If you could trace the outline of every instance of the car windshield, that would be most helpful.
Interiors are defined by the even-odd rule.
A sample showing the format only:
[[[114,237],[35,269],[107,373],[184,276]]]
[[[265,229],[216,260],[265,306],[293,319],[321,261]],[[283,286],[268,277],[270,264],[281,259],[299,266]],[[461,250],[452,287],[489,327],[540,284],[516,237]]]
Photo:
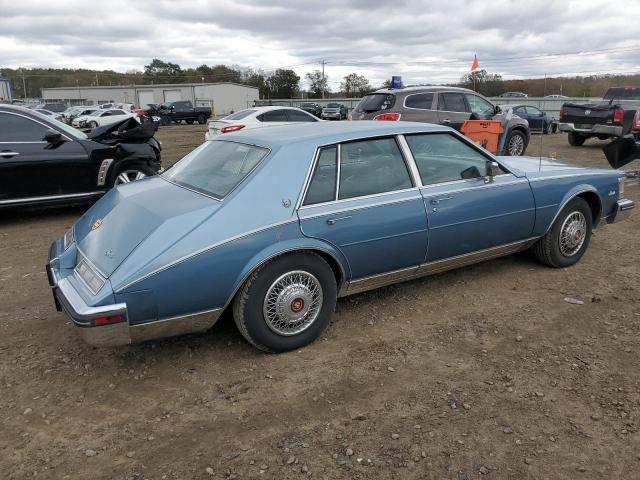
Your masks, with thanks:
[[[58,129],[63,131],[70,136],[76,139],[88,139],[87,135],[73,127],[62,122],[50,116],[45,115],[38,112],[34,110],[33,114],[40,117],[44,119]]]
[[[327,108],[340,108],[340,104],[334,103],[329,103],[328,105],[327,103]]]
[[[619,99],[620,100],[640,100],[640,87],[615,87],[613,88],[609,88],[603,97],[604,99],[611,100]]]
[[[244,180],[263,158],[268,154],[269,150],[265,148],[233,142],[218,140],[206,142],[183,158],[170,169],[162,175],[165,179],[182,186],[213,197],[217,199],[222,199]]]
[[[356,112],[373,112],[381,110],[385,110],[393,106],[395,99],[395,95],[391,94],[382,93],[380,94],[374,94],[366,95],[358,104],[355,109]]]
[[[246,109],[229,115],[223,118],[226,120],[239,120],[244,118],[256,112],[256,110],[252,109]]]

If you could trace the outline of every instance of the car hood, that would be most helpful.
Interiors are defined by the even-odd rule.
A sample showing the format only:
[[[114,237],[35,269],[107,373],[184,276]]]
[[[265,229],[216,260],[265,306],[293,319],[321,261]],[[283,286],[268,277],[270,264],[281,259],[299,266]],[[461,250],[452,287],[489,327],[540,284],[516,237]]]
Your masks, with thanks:
[[[158,177],[149,178],[114,188],[88,210],[77,222],[74,227],[77,244],[80,251],[108,278],[131,253],[150,237],[154,237],[154,254],[160,254],[194,229],[216,211],[220,203],[213,199],[178,186]]]
[[[583,168],[561,162],[551,158],[526,156],[498,156],[497,158],[508,167],[512,169],[517,170],[528,176],[532,173],[538,173],[542,172],[549,173],[553,173],[570,170],[584,170]]]

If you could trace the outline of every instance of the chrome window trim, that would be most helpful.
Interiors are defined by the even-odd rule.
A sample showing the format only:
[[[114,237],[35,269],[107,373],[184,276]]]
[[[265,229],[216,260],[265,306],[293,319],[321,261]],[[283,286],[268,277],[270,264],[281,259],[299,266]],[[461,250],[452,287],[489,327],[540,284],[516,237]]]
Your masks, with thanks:
[[[113,292],[120,293],[131,285],[135,284],[191,258],[202,254],[217,247],[231,242],[260,232],[268,229],[293,223],[298,223],[298,217],[284,221],[276,222],[263,227],[257,228],[211,244],[196,251],[183,256],[144,275],[128,282]]]
[[[470,186],[449,190],[444,190],[436,192],[425,192],[424,189],[428,189],[434,185],[427,185],[423,186],[421,191],[425,196],[452,193],[471,191],[481,189],[490,188],[494,188],[519,184],[527,183],[527,179],[519,179],[515,177],[516,179],[499,183],[494,181],[494,182],[485,183],[481,185]],[[474,179],[462,180],[462,182],[477,182],[483,179],[481,177]],[[449,184],[445,182],[437,185],[446,185]]]
[[[409,169],[409,171],[413,181],[413,185],[420,187],[423,187],[422,182],[415,160],[404,135],[396,135],[396,140],[404,157]]]
[[[72,198],[82,198],[91,197],[100,194],[104,194],[103,190],[98,191],[88,192],[76,194],[66,194],[49,196],[33,197],[27,197],[16,199],[4,200],[0,200],[0,205],[4,205],[15,204],[26,202],[35,202],[51,200],[59,199]]]
[[[412,96],[421,95],[432,95],[431,107],[433,107],[434,100],[437,104],[437,98],[438,100],[437,93],[439,92],[419,92],[406,95],[403,102],[402,107],[406,109],[422,111],[433,111],[437,112],[439,110],[435,110],[432,108],[426,108],[408,107],[406,104],[407,99]]]
[[[333,200],[334,202],[338,200],[339,199],[339,195],[341,167],[341,143],[338,143],[337,146],[336,154],[337,170],[336,185],[335,194]]]
[[[306,220],[349,211],[355,211],[387,205],[389,205],[424,199],[421,195],[416,196],[405,198],[407,197],[391,200],[378,202],[357,206],[350,206],[339,209],[336,209],[305,215],[304,212],[299,212],[300,220]],[[403,190],[403,192],[413,190],[418,190],[419,187],[414,187],[409,190]]]
[[[336,200],[328,202],[319,203],[311,205],[304,205],[297,210],[304,210],[309,209],[315,207],[327,205],[332,204],[339,204],[349,202],[356,200],[365,200],[382,196],[386,196],[410,191],[419,189],[420,187],[415,186],[409,188],[387,192],[377,193],[359,197],[352,197],[352,198]]]
[[[74,140],[70,138],[65,134],[59,131],[52,126],[44,123],[38,120],[17,112],[13,112],[2,110],[0,114],[7,114],[21,117],[39,124],[46,128],[50,130],[54,130],[69,141],[73,142]],[[44,143],[48,142],[42,141],[34,141],[12,142],[0,142],[0,144],[23,144]]]

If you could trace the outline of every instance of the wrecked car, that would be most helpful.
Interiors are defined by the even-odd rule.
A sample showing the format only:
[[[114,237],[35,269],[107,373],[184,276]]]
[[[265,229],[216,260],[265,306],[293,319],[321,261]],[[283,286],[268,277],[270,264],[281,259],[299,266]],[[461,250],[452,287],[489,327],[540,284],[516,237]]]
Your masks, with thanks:
[[[125,183],[158,173],[161,169],[160,153],[162,145],[153,137],[154,131],[153,122],[140,122],[132,117],[118,123],[96,128],[89,136],[72,127],[54,119],[25,108],[11,105],[0,105],[0,207],[33,206],[72,204],[94,201],[115,185]]]

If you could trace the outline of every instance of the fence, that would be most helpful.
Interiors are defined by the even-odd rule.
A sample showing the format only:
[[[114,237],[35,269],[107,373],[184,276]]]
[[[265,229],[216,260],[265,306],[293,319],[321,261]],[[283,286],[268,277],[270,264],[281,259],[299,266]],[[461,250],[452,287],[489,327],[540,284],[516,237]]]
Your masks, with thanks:
[[[513,104],[534,106],[544,111],[552,118],[558,119],[561,105],[567,102],[586,103],[601,100],[597,98],[586,98],[582,97],[561,99],[552,99],[537,97],[514,98],[510,97],[491,97],[490,100],[497,105],[506,105]],[[330,103],[340,103],[346,105],[351,110],[360,102],[361,98],[333,98],[329,99],[265,99],[255,101],[255,106],[266,106],[270,105],[279,106],[300,107],[301,103],[311,102],[318,103],[323,107]]]

